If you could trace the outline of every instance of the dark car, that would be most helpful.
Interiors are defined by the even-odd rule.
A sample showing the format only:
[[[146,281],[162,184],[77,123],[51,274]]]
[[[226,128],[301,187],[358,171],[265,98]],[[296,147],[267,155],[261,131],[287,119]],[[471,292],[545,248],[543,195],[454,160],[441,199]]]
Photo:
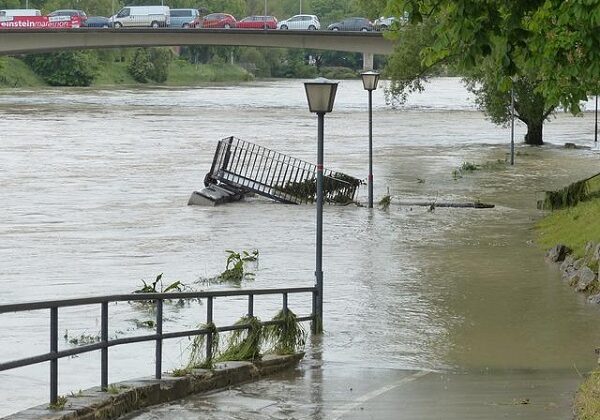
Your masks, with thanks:
[[[86,27],[93,28],[109,28],[113,26],[112,23],[109,18],[105,17],[97,16],[93,16],[95,17],[88,17],[86,21]]]
[[[59,10],[56,10],[46,16],[51,17],[62,17],[66,18],[79,17],[80,19],[81,26],[87,26],[87,16],[85,12],[81,10],[67,9],[63,9]]]
[[[368,19],[364,18],[356,17],[351,17],[343,20],[339,22],[335,22],[328,26],[328,30],[341,31],[373,31],[373,24]]]
[[[223,28],[227,29],[236,27],[237,23],[236,19],[232,15],[223,13],[214,13],[203,17],[200,23],[200,27],[205,28]]]
[[[277,29],[277,19],[272,16],[249,16],[237,22],[237,28],[246,29]]]

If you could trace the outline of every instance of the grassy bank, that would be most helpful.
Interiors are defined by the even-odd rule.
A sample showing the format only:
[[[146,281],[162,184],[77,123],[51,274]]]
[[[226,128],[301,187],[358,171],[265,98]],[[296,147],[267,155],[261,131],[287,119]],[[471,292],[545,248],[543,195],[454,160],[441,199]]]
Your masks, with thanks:
[[[589,375],[577,392],[574,403],[574,410],[575,418],[579,420],[595,420],[600,418],[600,370],[596,370]]]
[[[0,88],[40,87],[46,85],[44,81],[38,76],[21,60],[11,57],[0,57]]]
[[[591,200],[580,203],[574,207],[556,211],[550,214],[538,223],[539,234],[538,241],[541,247],[547,250],[560,243],[566,245],[573,250],[574,255],[579,258],[584,256],[586,243],[590,241],[600,242],[600,224],[598,221],[600,217],[600,198],[596,198]]]
[[[187,86],[213,82],[235,82],[253,80],[253,75],[241,67],[227,63],[211,64],[191,64],[187,61],[175,59],[170,65],[168,80],[162,85],[171,86]],[[1,57],[0,62],[0,88],[38,87],[49,86],[30,69],[22,60],[11,57]],[[143,86],[146,85],[136,82],[128,72],[128,63],[111,61],[98,63],[97,73],[92,86],[127,86],[136,85]]]

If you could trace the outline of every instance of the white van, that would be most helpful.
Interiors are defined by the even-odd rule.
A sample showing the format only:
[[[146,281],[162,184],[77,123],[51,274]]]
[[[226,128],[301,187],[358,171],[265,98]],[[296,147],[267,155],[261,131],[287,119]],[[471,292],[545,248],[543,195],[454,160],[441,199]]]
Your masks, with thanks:
[[[129,27],[149,27],[156,28],[169,26],[170,22],[170,8],[167,6],[126,6],[115,15],[110,18],[110,20],[113,24],[114,28]]]
[[[0,10],[0,18],[5,18],[21,16],[41,16],[41,11],[36,9],[2,9],[4,10]]]

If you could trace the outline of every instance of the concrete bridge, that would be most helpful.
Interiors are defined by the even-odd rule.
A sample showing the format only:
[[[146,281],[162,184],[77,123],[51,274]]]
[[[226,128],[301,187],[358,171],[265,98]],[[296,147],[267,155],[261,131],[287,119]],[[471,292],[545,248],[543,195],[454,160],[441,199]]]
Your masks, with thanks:
[[[370,70],[373,66],[373,54],[389,55],[393,50],[393,43],[384,37],[382,33],[374,32],[312,31],[282,30],[196,29],[94,29],[80,28],[78,29],[46,29],[42,30],[22,29],[0,30],[0,55],[7,55],[48,52],[69,49],[91,49],[125,47],[178,46],[185,45],[213,45],[294,48],[341,51],[363,53],[363,67]]]

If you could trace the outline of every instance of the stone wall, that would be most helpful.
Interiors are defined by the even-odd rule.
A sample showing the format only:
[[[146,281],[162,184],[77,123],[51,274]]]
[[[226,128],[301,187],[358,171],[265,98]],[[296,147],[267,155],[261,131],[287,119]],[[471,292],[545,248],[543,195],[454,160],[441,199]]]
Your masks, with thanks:
[[[599,275],[600,253],[600,243],[588,242],[585,248],[585,255],[581,258],[576,258],[567,246],[560,244],[552,248],[546,255],[546,259],[551,262],[559,264],[563,279],[578,292],[585,293],[591,303],[600,304],[600,284],[598,279]]]

